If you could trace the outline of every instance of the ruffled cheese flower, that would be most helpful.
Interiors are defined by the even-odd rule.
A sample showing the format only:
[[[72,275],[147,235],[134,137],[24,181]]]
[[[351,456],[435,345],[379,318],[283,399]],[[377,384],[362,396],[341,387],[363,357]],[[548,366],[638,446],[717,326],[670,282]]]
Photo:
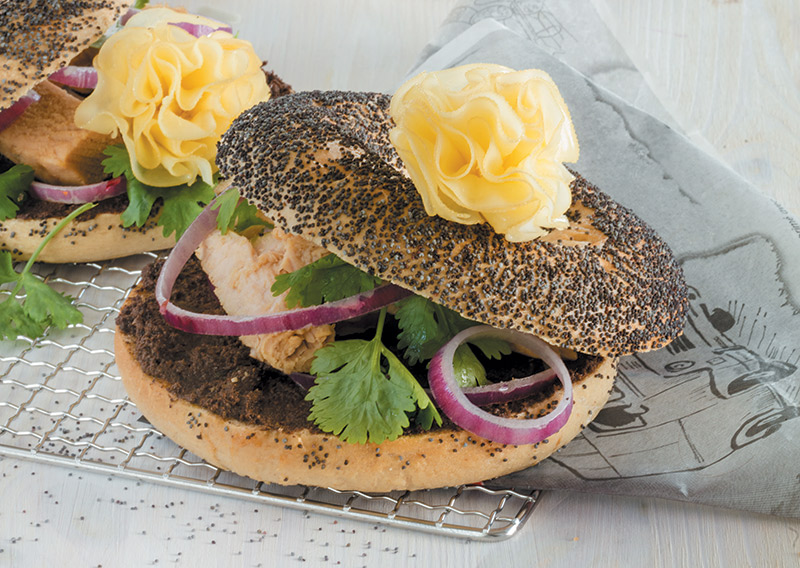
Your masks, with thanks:
[[[137,179],[151,186],[165,187],[194,182],[197,177],[210,184],[216,168],[214,161],[217,141],[242,111],[269,98],[270,93],[260,61],[250,43],[236,38],[226,31],[216,31],[200,38],[173,24],[179,22],[209,25],[217,29],[221,24],[195,16],[166,9],[148,9],[131,18],[125,26],[106,40],[93,62],[98,74],[97,88],[79,105],[74,120],[79,127],[110,135],[120,134],[131,158],[133,172]]]
[[[519,242],[532,240],[555,228],[566,228],[568,221],[564,215],[571,202],[570,183],[574,178],[562,163],[578,161],[579,147],[568,109],[555,84],[545,72],[538,70],[517,71],[500,65],[472,64],[433,73],[423,73],[406,82],[391,99],[390,113],[396,125],[390,132],[390,138],[423,200],[427,213],[465,224],[487,222],[510,241]]]

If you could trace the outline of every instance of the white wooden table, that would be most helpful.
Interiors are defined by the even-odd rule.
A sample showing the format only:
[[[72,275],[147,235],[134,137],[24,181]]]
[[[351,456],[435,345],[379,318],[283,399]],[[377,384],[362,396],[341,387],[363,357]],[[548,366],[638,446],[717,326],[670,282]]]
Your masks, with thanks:
[[[545,493],[530,522],[512,539],[497,543],[468,542],[269,506],[13,458],[0,458],[0,566],[382,566],[386,568],[406,566],[795,566],[800,564],[800,521],[658,500],[556,492]],[[798,10],[779,0],[698,2],[687,0],[648,10],[627,8],[634,3],[595,0],[601,14],[642,69],[665,106],[675,110],[678,123],[698,141],[798,213],[797,169],[800,42],[797,37]],[[281,1],[227,0],[225,9],[246,14],[235,26],[294,88],[390,90],[397,84],[456,0],[309,0]],[[200,0],[182,3],[192,8],[213,4]]]

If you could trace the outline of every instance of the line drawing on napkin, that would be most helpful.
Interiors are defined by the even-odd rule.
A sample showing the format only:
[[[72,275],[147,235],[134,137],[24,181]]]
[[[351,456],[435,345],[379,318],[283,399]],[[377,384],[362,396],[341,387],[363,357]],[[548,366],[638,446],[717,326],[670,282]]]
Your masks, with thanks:
[[[780,276],[781,261],[773,244],[764,235],[750,235],[713,251],[681,260],[690,288],[690,311],[685,334],[664,349],[623,359],[620,363],[619,375],[610,400],[584,432],[551,460],[581,479],[590,480],[619,479],[700,470],[727,459],[737,451],[772,436],[790,421],[800,417],[800,381],[792,380],[800,365],[800,349],[783,343],[775,322],[788,322],[797,327],[800,314]],[[760,281],[749,298],[729,297],[723,286],[700,290],[690,283],[706,281],[708,273],[735,274],[735,267],[748,266]],[[764,306],[781,306],[781,313],[768,313]],[[741,406],[735,398],[749,396],[750,404]],[[684,406],[675,412],[676,399]]]
[[[575,42],[574,37],[559,20],[552,11],[545,7],[545,0],[513,0],[509,1],[487,0],[478,0],[471,6],[459,6],[448,16],[448,20],[459,21],[472,25],[484,19],[491,18],[532,40],[549,53],[556,56],[564,53],[563,43],[568,38]]]

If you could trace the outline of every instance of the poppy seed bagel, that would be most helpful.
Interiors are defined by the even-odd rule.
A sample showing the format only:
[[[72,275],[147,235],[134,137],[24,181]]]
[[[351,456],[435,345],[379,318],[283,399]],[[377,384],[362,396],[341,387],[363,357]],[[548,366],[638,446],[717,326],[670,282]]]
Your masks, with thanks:
[[[534,465],[573,439],[593,419],[607,401],[618,365],[615,358],[581,356],[577,361],[566,361],[574,384],[572,411],[566,425],[538,444],[512,445],[492,442],[461,429],[448,420],[428,431],[412,430],[393,440],[363,444],[345,443],[336,435],[324,432],[307,419],[311,403],[305,399],[306,392],[286,376],[250,358],[248,349],[234,338],[189,334],[170,327],[161,316],[153,291],[159,267],[150,266],[121,309],[115,336],[115,361],[129,397],[150,423],[174,442],[212,464],[259,481],[287,485],[297,484],[376,492],[444,487],[484,481]],[[177,282],[174,296],[188,308],[213,311],[217,300],[197,261],[184,270],[184,279]],[[522,400],[492,406],[491,413],[514,418],[534,418],[550,412],[564,392],[558,384],[551,389]]]
[[[41,0],[6,0],[0,4],[0,66],[3,70],[3,77],[0,81],[0,110],[9,107],[32,88],[63,66],[105,33],[132,3],[124,0],[91,0],[79,2],[57,2]]]
[[[133,2],[122,0],[91,0],[80,2],[57,2],[38,0],[8,0],[0,3],[0,66],[4,69],[0,85],[0,110],[8,108],[36,86],[46,105],[62,104],[59,98],[46,95],[59,88],[45,80],[53,73],[68,64],[105,33]],[[124,209],[125,204],[117,211],[91,212],[83,215],[55,236],[38,256],[38,261],[58,263],[84,262],[117,258],[148,250],[160,250],[174,245],[174,237],[164,237],[162,228],[151,220],[143,227],[123,227],[120,214]],[[30,214],[29,206],[37,200],[29,199],[23,204],[26,213],[0,222],[0,251],[9,251],[15,260],[27,260],[38,248],[47,235],[65,216],[80,205],[62,205],[49,215]],[[15,123],[8,126],[7,133],[28,129],[30,125],[26,115],[22,115]],[[99,135],[91,134],[92,139],[102,139]]]
[[[511,243],[485,225],[463,225],[428,215],[388,136],[393,123],[388,114],[390,96],[375,93],[311,92],[293,94],[258,105],[238,117],[219,143],[217,160],[220,172],[281,229],[320,245],[357,267],[454,310],[464,317],[499,328],[509,328],[536,335],[552,344],[585,353],[616,356],[655,349],[667,344],[682,331],[688,303],[683,273],[665,242],[644,222],[578,175],[571,185],[573,201],[567,213],[570,225],[531,242]]]
[[[80,263],[119,258],[143,252],[167,249],[175,245],[175,235],[165,236],[163,228],[156,223],[157,216],[153,215],[140,227],[134,225],[125,227],[120,216],[127,204],[127,200],[118,199],[108,205],[121,205],[115,209],[111,207],[93,209],[81,215],[53,236],[37,257],[38,262],[57,263]],[[32,256],[47,236],[71,209],[76,209],[78,205],[62,206],[64,213],[41,217],[20,216],[4,220],[0,225],[0,251],[9,251],[15,261],[26,260]]]

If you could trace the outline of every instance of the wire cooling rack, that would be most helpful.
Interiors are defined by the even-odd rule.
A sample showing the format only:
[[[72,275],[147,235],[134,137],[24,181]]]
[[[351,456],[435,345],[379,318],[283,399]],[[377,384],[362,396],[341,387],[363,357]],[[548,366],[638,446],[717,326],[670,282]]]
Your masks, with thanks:
[[[494,490],[479,486],[465,486],[439,490],[377,494],[295,486],[288,487],[262,483],[218,469],[173,443],[147,422],[127,398],[116,369],[113,352],[114,321],[130,289],[139,278],[141,269],[158,256],[150,253],[108,262],[79,265],[36,265],[37,273],[55,288],[74,297],[85,321],[62,331],[53,331],[35,342],[24,338],[0,343],[0,454],[234,497],[296,509],[475,540],[499,540],[510,537],[523,526],[537,503],[539,491]]]

